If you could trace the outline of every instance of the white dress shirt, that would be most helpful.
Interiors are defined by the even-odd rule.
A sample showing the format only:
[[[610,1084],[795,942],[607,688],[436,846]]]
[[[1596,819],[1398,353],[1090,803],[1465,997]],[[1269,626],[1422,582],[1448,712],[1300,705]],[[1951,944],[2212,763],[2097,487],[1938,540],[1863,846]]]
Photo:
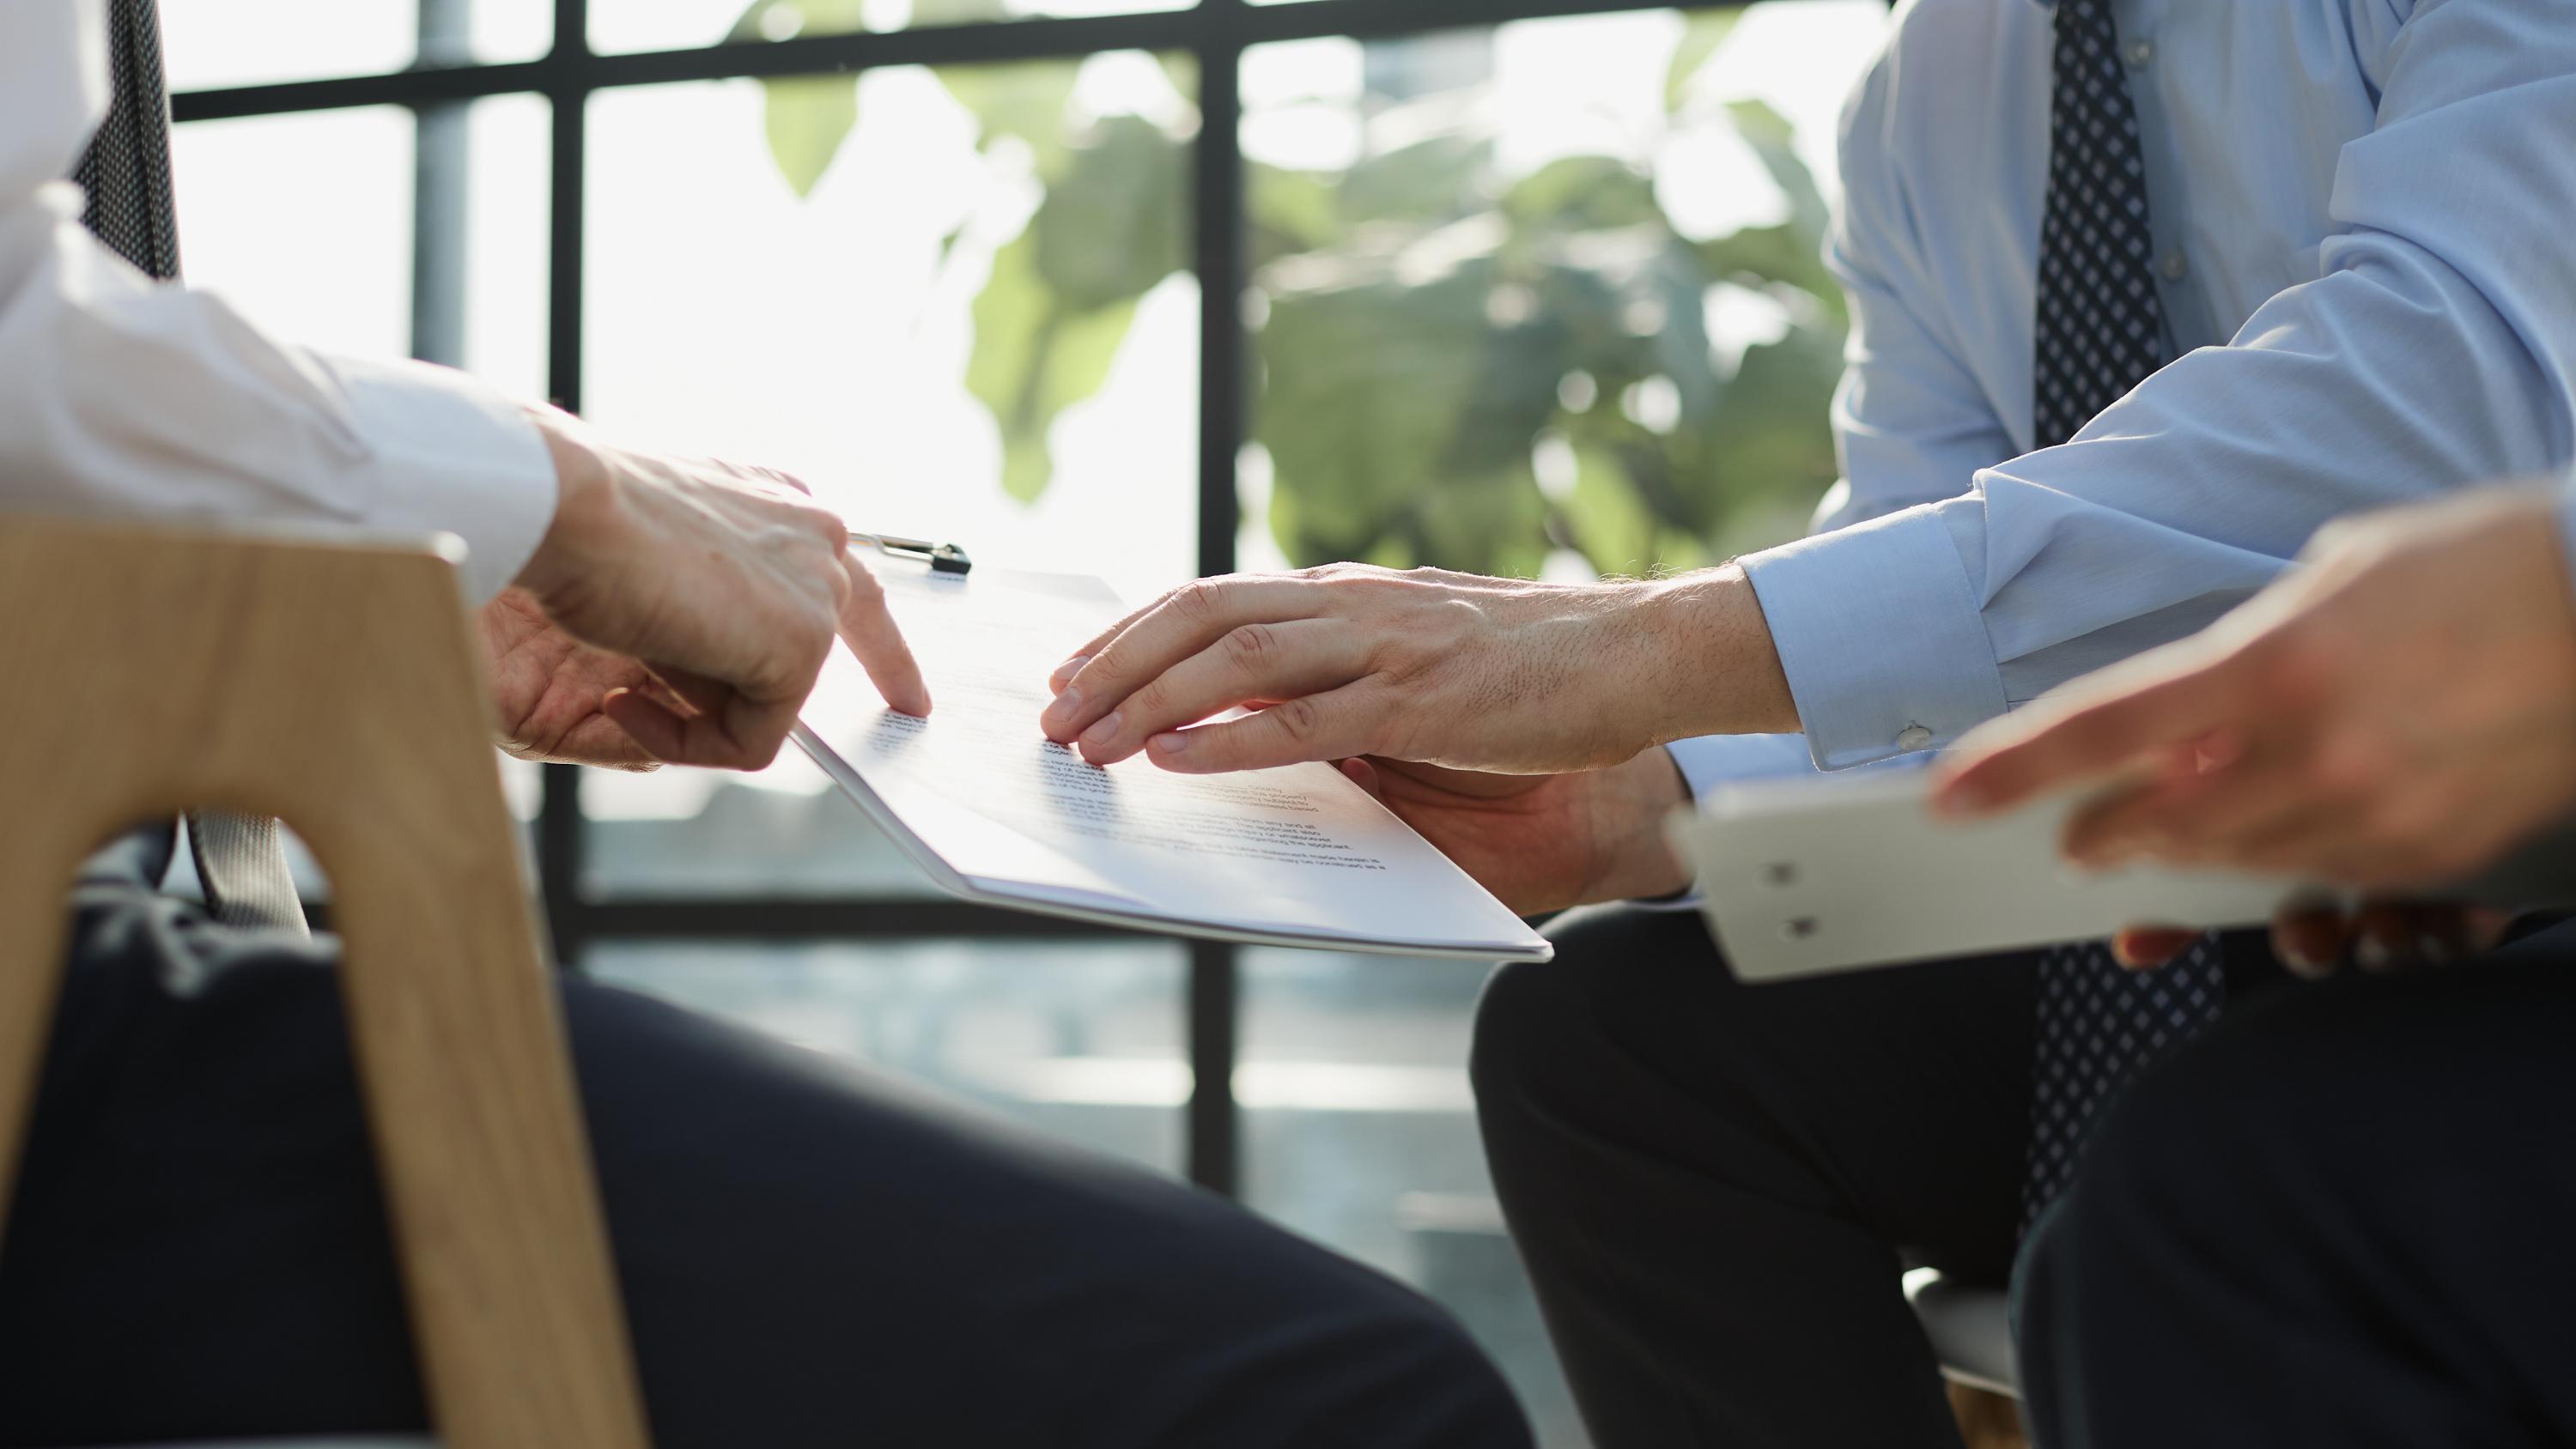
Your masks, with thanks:
[[[542,440],[517,404],[459,373],[425,364],[335,357],[269,339],[213,295],[147,280],[82,229],[80,191],[64,181],[108,109],[107,24],[99,0],[0,0],[0,509],[242,524],[318,522],[374,532],[453,532],[468,544],[467,589],[478,602],[501,590],[540,542],[555,509],[555,473]]]
[[[2117,658],[2195,631],[2266,583],[2330,517],[2499,477],[2557,472],[2576,456],[2576,0],[2121,0],[2116,8],[2141,130],[2172,362],[2063,446],[2032,452],[2033,314],[2049,146],[2053,12],[2043,0],[1921,0],[1900,10],[1887,49],[1846,110],[1840,156],[1845,193],[1828,258],[1853,300],[1849,367],[1832,414],[1845,472],[1807,540],[1743,560],[1778,646],[1805,734],[1685,741],[1672,749],[1695,790],[1742,775],[1852,766],[1941,748],[1972,725]]]

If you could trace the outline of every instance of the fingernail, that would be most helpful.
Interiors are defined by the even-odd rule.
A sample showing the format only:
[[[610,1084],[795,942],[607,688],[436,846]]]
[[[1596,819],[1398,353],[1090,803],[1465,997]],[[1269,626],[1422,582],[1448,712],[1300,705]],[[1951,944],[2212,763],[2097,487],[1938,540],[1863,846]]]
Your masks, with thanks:
[[[1042,714],[1042,723],[1050,722],[1058,724],[1070,719],[1077,712],[1081,699],[1080,688],[1068,687],[1055,698]]]
[[[1972,786],[1960,784],[1946,787],[1933,797],[1932,806],[1935,816],[1945,818],[1960,818],[1976,813],[1985,803],[1985,792]]]
[[[2379,972],[2389,970],[2394,965],[2394,956],[2385,940],[2375,935],[2363,934],[2354,946],[2353,953],[2356,964],[2366,971]]]
[[[1106,746],[1116,735],[1122,722],[1122,712],[1114,711],[1095,722],[1081,737],[1080,742],[1085,746],[1096,749]]]
[[[2284,946],[2279,950],[2283,963],[2293,974],[2309,979],[2319,978],[2329,974],[2330,963],[2310,956],[2298,948]]]
[[[1067,683],[1087,661],[1088,656],[1076,656],[1059,665],[1049,676],[1050,687],[1061,691]]]
[[[1157,754],[1167,757],[1179,756],[1188,746],[1188,738],[1185,732],[1171,732],[1153,736],[1148,742],[1148,748]]]

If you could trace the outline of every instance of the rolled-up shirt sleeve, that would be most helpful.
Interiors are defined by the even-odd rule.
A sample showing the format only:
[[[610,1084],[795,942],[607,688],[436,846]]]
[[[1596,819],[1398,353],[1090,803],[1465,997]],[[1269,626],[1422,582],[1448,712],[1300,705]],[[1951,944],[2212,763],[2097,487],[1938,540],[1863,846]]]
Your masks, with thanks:
[[[2389,39],[2374,130],[2340,152],[2318,275],[2273,297],[2222,347],[2198,349],[2168,365],[2065,444],[1982,469],[1965,495],[1910,506],[1743,561],[1769,621],[1816,764],[1833,769],[1946,744],[1980,721],[2110,661],[2197,630],[2271,580],[2318,527],[2337,515],[2419,497],[2489,478],[2562,469],[2576,452],[2576,250],[2566,241],[2576,182],[2576,7],[2559,0],[2423,0]]]
[[[553,516],[556,477],[543,441],[516,403],[457,372],[420,363],[336,357],[271,339],[214,295],[146,279],[79,226],[80,191],[61,181],[107,109],[105,22],[96,0],[15,0],[0,8],[0,380],[0,507],[31,511],[238,524],[326,522],[372,532],[453,532],[468,544],[467,589],[478,601],[500,591],[534,552]]]

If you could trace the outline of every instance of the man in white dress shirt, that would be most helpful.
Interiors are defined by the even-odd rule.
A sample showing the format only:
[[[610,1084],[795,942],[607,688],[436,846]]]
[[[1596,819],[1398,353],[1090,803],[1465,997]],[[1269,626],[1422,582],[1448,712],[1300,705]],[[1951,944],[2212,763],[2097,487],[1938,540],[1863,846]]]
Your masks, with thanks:
[[[654,1436],[662,1446],[994,1446],[1516,1446],[1529,1438],[1508,1390],[1453,1322],[1397,1285],[1182,1185],[1059,1149],[825,1061],[627,992],[571,979],[560,988]],[[918,712],[933,704],[841,522],[776,472],[622,451],[553,410],[526,409],[451,371],[329,356],[271,340],[210,296],[150,281],[81,228],[82,194],[61,181],[107,108],[108,19],[97,0],[8,0],[0,6],[0,510],[458,534],[471,545],[465,585],[480,602],[511,749],[535,757],[635,767],[659,760],[754,768],[774,757],[837,631],[849,639],[894,704]],[[337,946],[290,929],[235,929],[155,890],[172,852],[166,823],[94,859],[75,901],[72,960],[0,1262],[0,1445],[50,1445],[418,1429],[424,1410],[330,969]],[[121,0],[119,57],[150,32],[150,0]],[[159,145],[157,67],[145,99]]]
[[[2563,469],[2576,438],[2576,4],[2556,0],[1923,0],[1906,7],[1844,118],[1841,207],[1827,257],[1852,298],[1853,342],[1834,417],[1845,473],[1809,539],[1683,578],[1561,586],[1344,567],[1191,585],[1073,652],[1043,725],[1102,762],[1139,754],[1188,773],[1338,758],[1476,875],[1525,911],[1677,892],[1689,884],[1660,839],[1664,812],[1729,776],[1915,761],[2056,684],[2203,626],[2268,583],[2329,518],[2486,479]],[[1932,1357],[1898,1292],[1905,1258],[2001,1282],[2024,1225],[2067,1179],[2086,1124],[2144,1059],[2280,973],[2259,938],[2207,943],[2155,978],[2125,978],[2098,945],[1752,990],[1735,986],[1695,917],[1623,907],[1560,922],[1556,963],[1505,969],[1481,1007],[1474,1074],[1496,1182],[1588,1420],[1603,1446],[1954,1443]],[[1268,701],[1243,720],[1200,724],[1231,704]]]

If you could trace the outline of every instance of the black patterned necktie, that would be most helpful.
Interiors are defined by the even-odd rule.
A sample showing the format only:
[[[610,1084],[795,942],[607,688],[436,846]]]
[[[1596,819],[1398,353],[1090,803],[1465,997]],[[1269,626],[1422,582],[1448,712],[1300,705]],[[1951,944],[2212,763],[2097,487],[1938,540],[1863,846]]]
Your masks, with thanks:
[[[113,105],[73,177],[86,191],[85,224],[101,241],[151,277],[170,280],[179,274],[165,73],[159,46],[156,0],[110,0]],[[278,821],[218,811],[199,811],[187,816],[191,850],[212,915],[228,924],[305,931],[306,926],[283,847]]]
[[[2164,363],[2165,342],[2139,128],[2125,74],[2111,0],[2057,0],[2049,182],[2038,257],[2033,431],[2037,448],[2062,444]],[[2224,1002],[2225,984],[2218,942],[2207,936],[2161,970],[2137,974],[2120,967],[2104,942],[2080,943],[2047,950],[2038,968],[2033,1113],[2022,1221],[2024,1232],[2073,1176],[2086,1135],[2102,1111],[2139,1072],[2215,1019]]]

